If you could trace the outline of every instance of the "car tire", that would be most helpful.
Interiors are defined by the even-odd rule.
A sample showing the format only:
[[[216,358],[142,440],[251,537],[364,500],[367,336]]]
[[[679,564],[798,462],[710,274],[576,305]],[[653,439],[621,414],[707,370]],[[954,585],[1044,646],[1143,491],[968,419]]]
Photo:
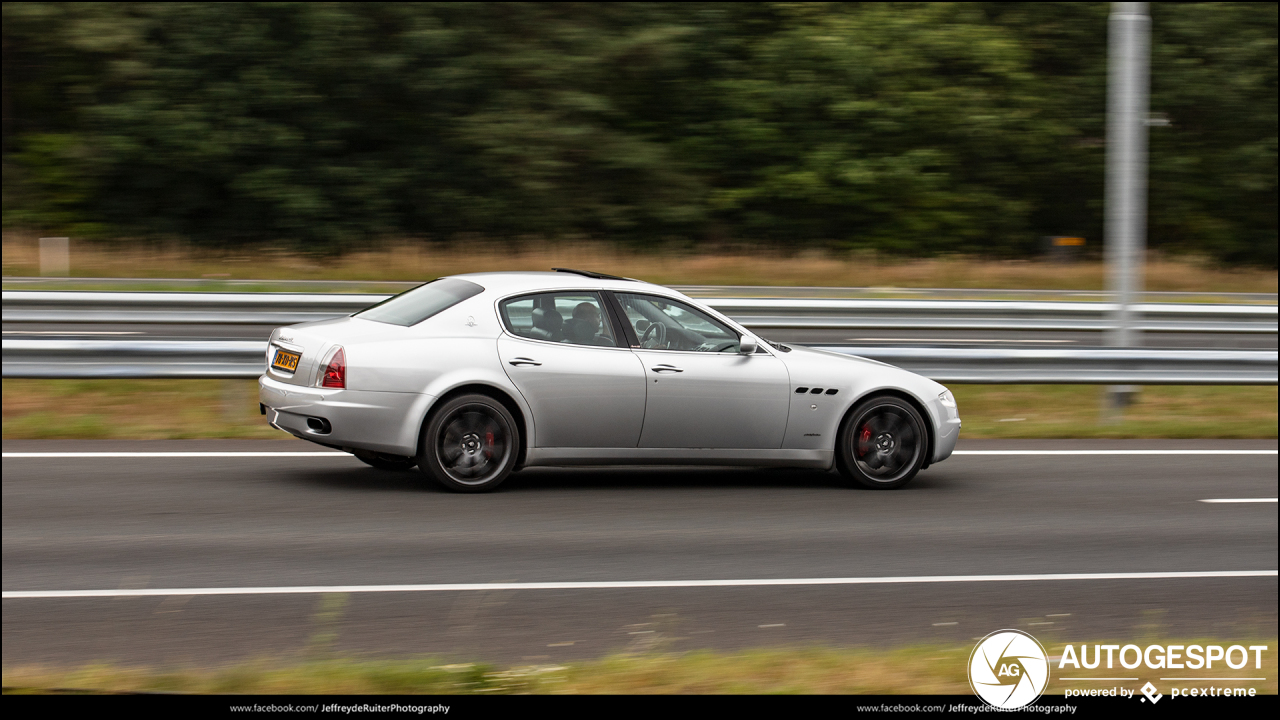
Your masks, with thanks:
[[[419,467],[423,474],[450,490],[458,492],[488,492],[499,486],[511,473],[516,463],[519,449],[519,432],[513,416],[501,402],[487,395],[467,394],[450,399],[435,410],[426,424],[420,442]]]
[[[864,487],[876,489],[893,489],[902,487],[913,479],[925,463],[929,442],[925,423],[919,412],[908,402],[896,396],[882,395],[862,400],[845,419],[838,436],[837,465],[842,475]]]
[[[371,467],[381,470],[390,471],[402,471],[411,469],[418,463],[416,458],[361,451],[354,453],[355,457]]]

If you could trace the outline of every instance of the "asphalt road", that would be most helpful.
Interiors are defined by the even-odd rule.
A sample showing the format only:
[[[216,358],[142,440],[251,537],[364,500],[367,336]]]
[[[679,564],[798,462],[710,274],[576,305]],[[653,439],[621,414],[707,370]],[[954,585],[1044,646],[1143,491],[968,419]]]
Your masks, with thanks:
[[[897,346],[1066,348],[1102,347],[1108,343],[1104,332],[1068,331],[1022,331],[927,329],[842,329],[768,328],[761,331],[765,337],[776,341],[815,345],[834,344],[854,344],[864,346]],[[125,324],[19,323],[3,323],[4,337],[14,339],[187,339],[267,340],[276,325]],[[1241,333],[1237,334],[1148,332],[1140,334],[1140,346],[1152,348],[1232,349],[1277,349],[1276,333]]]
[[[959,450],[1268,450],[1270,454],[1020,455],[960,454],[926,471],[903,491],[850,490],[823,472],[725,469],[537,469],[518,473],[494,495],[454,495],[424,485],[418,474],[375,471],[349,456],[158,458],[11,457],[24,452],[324,451],[301,442],[196,441],[182,442],[5,441],[3,471],[3,591],[227,588],[584,581],[858,578],[1277,570],[1277,515],[1275,503],[1203,503],[1205,499],[1276,498],[1277,441],[970,441]],[[328,652],[440,656],[454,661],[555,662],[627,650],[964,642],[1008,626],[1026,629],[1047,642],[1136,637],[1276,637],[1277,578],[1261,577],[1075,579],[993,582],[564,589],[493,589],[379,592],[65,598],[3,599],[3,664],[105,661],[154,664],[206,664],[306,654],[333,636]]]

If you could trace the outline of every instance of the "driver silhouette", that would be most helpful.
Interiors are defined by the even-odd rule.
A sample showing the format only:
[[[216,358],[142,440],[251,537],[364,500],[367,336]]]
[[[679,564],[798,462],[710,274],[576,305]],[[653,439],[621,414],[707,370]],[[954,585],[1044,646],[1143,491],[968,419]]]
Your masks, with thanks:
[[[581,344],[612,345],[613,343],[606,338],[597,337],[602,327],[600,311],[592,302],[582,302],[575,307],[571,319],[567,324],[568,334],[574,342]]]

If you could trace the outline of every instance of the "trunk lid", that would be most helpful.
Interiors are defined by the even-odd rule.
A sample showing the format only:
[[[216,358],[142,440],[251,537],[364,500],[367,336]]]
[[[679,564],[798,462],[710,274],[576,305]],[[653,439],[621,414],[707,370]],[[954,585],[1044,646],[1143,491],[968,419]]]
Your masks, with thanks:
[[[266,353],[267,374],[274,380],[288,384],[302,386],[315,386],[322,368],[321,363],[328,358],[334,348],[372,336],[384,333],[388,325],[351,317],[342,317],[277,328],[272,332]],[[300,357],[296,368],[291,374],[271,366],[279,351],[298,353]]]

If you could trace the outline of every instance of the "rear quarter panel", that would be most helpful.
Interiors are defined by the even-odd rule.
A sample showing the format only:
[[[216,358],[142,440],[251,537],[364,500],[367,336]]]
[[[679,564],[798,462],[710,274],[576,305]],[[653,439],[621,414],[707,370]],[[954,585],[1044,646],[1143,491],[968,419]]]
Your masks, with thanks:
[[[387,326],[395,329],[375,337],[366,337],[345,348],[348,368],[348,387],[359,390],[421,394],[427,397],[426,402],[414,404],[416,416],[405,421],[419,426],[439,398],[464,385],[484,385],[503,391],[517,403],[526,419],[526,440],[531,443],[533,430],[531,416],[522,396],[510,381],[501,364],[497,351],[498,323],[491,294],[483,293],[412,327]]]

